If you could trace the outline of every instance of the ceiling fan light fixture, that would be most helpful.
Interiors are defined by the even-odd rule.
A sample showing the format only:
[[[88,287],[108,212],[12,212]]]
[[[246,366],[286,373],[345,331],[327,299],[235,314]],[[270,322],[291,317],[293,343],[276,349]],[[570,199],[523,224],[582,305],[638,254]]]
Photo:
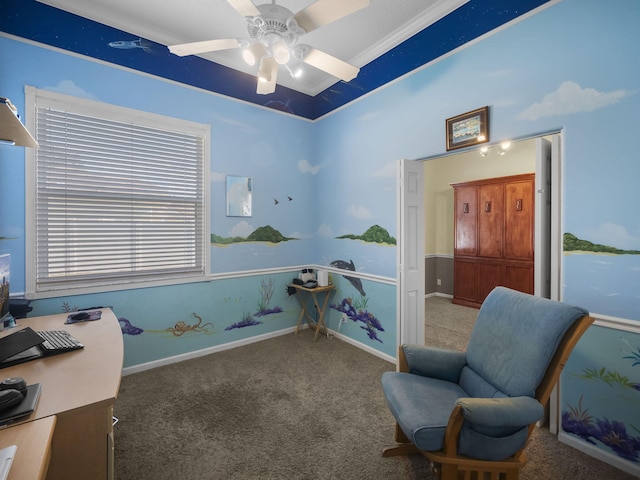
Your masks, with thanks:
[[[275,41],[271,46],[271,52],[273,57],[278,64],[283,65],[287,64],[290,60],[291,56],[289,49],[284,42],[280,41]]]
[[[302,77],[304,71],[302,66],[301,63],[294,58],[294,59],[290,60],[285,66],[285,67],[291,76],[292,77],[297,79]]]
[[[266,51],[265,47],[259,43],[252,43],[242,50],[242,56],[245,62],[249,65],[255,65],[257,61],[265,55]]]

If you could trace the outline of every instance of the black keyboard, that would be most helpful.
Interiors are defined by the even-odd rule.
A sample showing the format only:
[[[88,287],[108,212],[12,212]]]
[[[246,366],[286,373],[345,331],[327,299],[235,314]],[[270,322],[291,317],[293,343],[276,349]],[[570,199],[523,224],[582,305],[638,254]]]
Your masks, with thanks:
[[[39,331],[37,332],[44,341],[40,346],[47,352],[60,352],[80,349],[85,346],[69,333],[63,330],[48,330],[46,331]]]

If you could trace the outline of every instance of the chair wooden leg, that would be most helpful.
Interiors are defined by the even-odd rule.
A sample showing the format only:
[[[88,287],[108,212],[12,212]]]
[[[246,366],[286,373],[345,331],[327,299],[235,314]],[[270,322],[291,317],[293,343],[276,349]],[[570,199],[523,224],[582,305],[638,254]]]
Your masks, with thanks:
[[[407,437],[397,423],[396,422],[394,436],[394,440],[398,443],[411,443],[410,439]]]
[[[406,436],[399,426],[400,425],[396,424],[394,438],[398,445],[397,445],[383,449],[383,457],[387,457],[405,455],[416,454],[421,452],[411,442]]]
[[[399,444],[395,446],[384,448],[383,451],[382,456],[385,457],[399,456],[404,455],[418,454],[421,452],[411,443],[406,443],[402,444]]]

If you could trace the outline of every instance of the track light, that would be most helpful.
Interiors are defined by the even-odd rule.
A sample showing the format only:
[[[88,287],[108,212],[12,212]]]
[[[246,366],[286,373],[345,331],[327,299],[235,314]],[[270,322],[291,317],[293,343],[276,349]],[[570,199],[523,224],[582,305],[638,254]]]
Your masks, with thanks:
[[[511,142],[507,141],[500,143],[500,149],[499,153],[500,155],[504,155],[510,148],[511,144]]]
[[[482,157],[486,157],[494,149],[496,153],[501,156],[505,155],[511,147],[511,141],[504,141],[499,144],[495,145],[483,146],[479,149],[479,152]]]

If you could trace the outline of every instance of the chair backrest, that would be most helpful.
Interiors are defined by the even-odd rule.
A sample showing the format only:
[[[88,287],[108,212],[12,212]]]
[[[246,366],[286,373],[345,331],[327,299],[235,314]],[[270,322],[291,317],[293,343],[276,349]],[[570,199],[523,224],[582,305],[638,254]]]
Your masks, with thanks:
[[[588,315],[586,309],[500,287],[496,287],[486,298],[479,312],[466,352],[467,365],[463,370],[460,380],[460,386],[470,395],[475,397],[534,396],[565,334],[579,318]]]

